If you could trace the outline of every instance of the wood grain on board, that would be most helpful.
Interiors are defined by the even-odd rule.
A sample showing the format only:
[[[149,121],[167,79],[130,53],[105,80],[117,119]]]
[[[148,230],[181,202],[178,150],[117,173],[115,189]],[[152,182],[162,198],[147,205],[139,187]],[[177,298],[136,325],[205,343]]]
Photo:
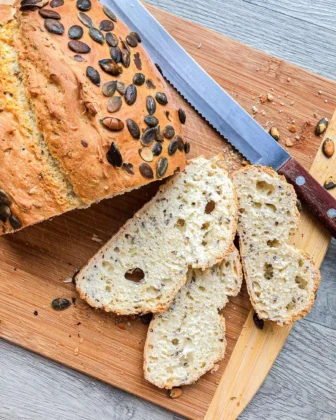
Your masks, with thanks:
[[[144,381],[142,371],[142,353],[147,327],[136,318],[119,317],[93,310],[79,300],[72,283],[64,283],[64,279],[71,277],[129,217],[157,191],[157,184],[110,200],[104,201],[86,210],[75,211],[0,239],[0,321],[0,335],[8,340],[161,405],[189,417],[202,418],[205,414],[249,313],[250,305],[245,290],[227,306],[224,312],[227,325],[228,346],[226,357],[215,374],[207,374],[195,385],[185,388],[181,398],[174,400],[168,399],[164,391],[157,389]],[[335,107],[336,83],[309,73],[301,69],[149,6],[150,10],[177,40],[249,113],[254,105],[258,111],[254,116],[264,127],[277,126],[281,133],[280,143],[293,142],[290,151],[308,170],[322,140],[314,136],[314,128],[319,117],[330,117]],[[202,120],[182,98],[175,94],[177,104],[185,108],[188,116],[184,137],[192,143],[191,157],[203,154],[208,157],[224,150],[230,168],[239,167],[241,159],[223,139]],[[57,297],[75,298],[72,306],[64,312],[54,312],[50,307],[51,300]],[[292,134],[287,128],[295,124],[297,132]],[[264,102],[265,97],[268,93],[273,95],[273,100]],[[326,245],[326,238],[319,243]]]

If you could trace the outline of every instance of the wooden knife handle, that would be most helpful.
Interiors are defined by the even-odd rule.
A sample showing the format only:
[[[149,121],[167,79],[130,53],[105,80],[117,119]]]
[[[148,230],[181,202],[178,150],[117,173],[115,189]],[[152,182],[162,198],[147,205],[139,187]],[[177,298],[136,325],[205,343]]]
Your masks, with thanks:
[[[328,230],[335,239],[336,237],[336,200],[293,158],[290,158],[278,171],[278,173],[285,176],[289,183],[293,185],[299,199],[306,204],[312,214],[316,216],[319,220]]]

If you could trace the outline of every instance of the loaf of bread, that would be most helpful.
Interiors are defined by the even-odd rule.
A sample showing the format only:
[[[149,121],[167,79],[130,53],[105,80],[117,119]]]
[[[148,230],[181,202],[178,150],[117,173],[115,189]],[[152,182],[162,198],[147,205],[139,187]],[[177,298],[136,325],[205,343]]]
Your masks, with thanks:
[[[181,289],[167,311],[161,314],[155,314],[150,324],[144,351],[144,374],[146,379],[158,387],[170,389],[177,386],[192,384],[208,371],[214,368],[215,364],[224,357],[226,345],[225,332],[225,321],[223,316],[219,314],[228,301],[228,296],[236,296],[241,288],[242,272],[238,252],[233,246],[230,253],[220,264],[204,271],[197,269],[189,269],[187,277],[187,282]]]
[[[88,263],[76,276],[76,285],[81,297],[87,301],[91,306],[124,315],[153,312],[161,312],[167,309],[180,288],[185,284],[188,267],[205,269],[221,261],[229,250],[235,234],[237,219],[237,205],[233,184],[225,169],[222,155],[208,160],[200,156],[188,163],[185,171],[178,174],[166,183],[152,200],[143,207]]]
[[[185,151],[189,151],[189,144],[182,140],[181,123],[185,123],[185,112],[175,108],[165,82],[141,45],[141,34],[133,33],[108,9],[95,0],[83,0],[73,1],[53,0],[49,3],[44,0],[24,0],[16,5],[16,10],[8,6],[0,6],[0,129],[1,133],[0,156],[0,234],[13,231],[75,208],[87,207],[94,202],[131,190],[154,180],[171,175],[185,167]]]
[[[239,205],[239,214],[238,231],[243,267],[248,290],[252,304],[260,319],[275,321],[280,325],[290,323],[305,316],[311,309],[315,298],[315,294],[320,282],[320,274],[313,262],[306,254],[286,243],[290,236],[296,232],[299,224],[299,214],[296,204],[296,195],[292,186],[287,183],[285,179],[269,168],[251,166],[235,173],[233,178],[237,193]]]

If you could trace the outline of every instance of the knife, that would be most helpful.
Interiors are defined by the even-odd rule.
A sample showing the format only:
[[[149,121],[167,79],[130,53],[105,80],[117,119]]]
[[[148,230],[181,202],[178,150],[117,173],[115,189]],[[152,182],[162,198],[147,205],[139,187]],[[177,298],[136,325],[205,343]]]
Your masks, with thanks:
[[[133,30],[137,31],[140,35],[144,46],[165,77],[175,88],[213,127],[253,164],[269,166],[285,177],[294,187],[299,198],[306,204],[309,209],[324,225],[335,238],[336,236],[336,200],[284,149],[228,94],[224,91],[168,33],[138,0],[107,0],[108,6]]]

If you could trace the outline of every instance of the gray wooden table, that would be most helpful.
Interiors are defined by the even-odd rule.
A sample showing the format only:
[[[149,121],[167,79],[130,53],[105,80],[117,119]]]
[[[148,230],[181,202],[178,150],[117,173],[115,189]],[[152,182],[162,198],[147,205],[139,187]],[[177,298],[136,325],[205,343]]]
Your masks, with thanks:
[[[205,0],[148,0],[152,4],[191,20],[327,77],[336,79],[336,32],[335,28],[336,12],[333,0]],[[246,420],[280,419],[287,420],[336,420],[336,279],[334,274],[336,266],[336,241],[333,241],[322,267],[322,282],[314,309],[308,317],[296,324],[284,348],[261,389],[240,418]],[[70,420],[124,420],[129,419],[176,420],[178,416],[119,390],[3,341],[0,341],[0,420],[43,420],[51,418],[57,420],[65,419]]]

